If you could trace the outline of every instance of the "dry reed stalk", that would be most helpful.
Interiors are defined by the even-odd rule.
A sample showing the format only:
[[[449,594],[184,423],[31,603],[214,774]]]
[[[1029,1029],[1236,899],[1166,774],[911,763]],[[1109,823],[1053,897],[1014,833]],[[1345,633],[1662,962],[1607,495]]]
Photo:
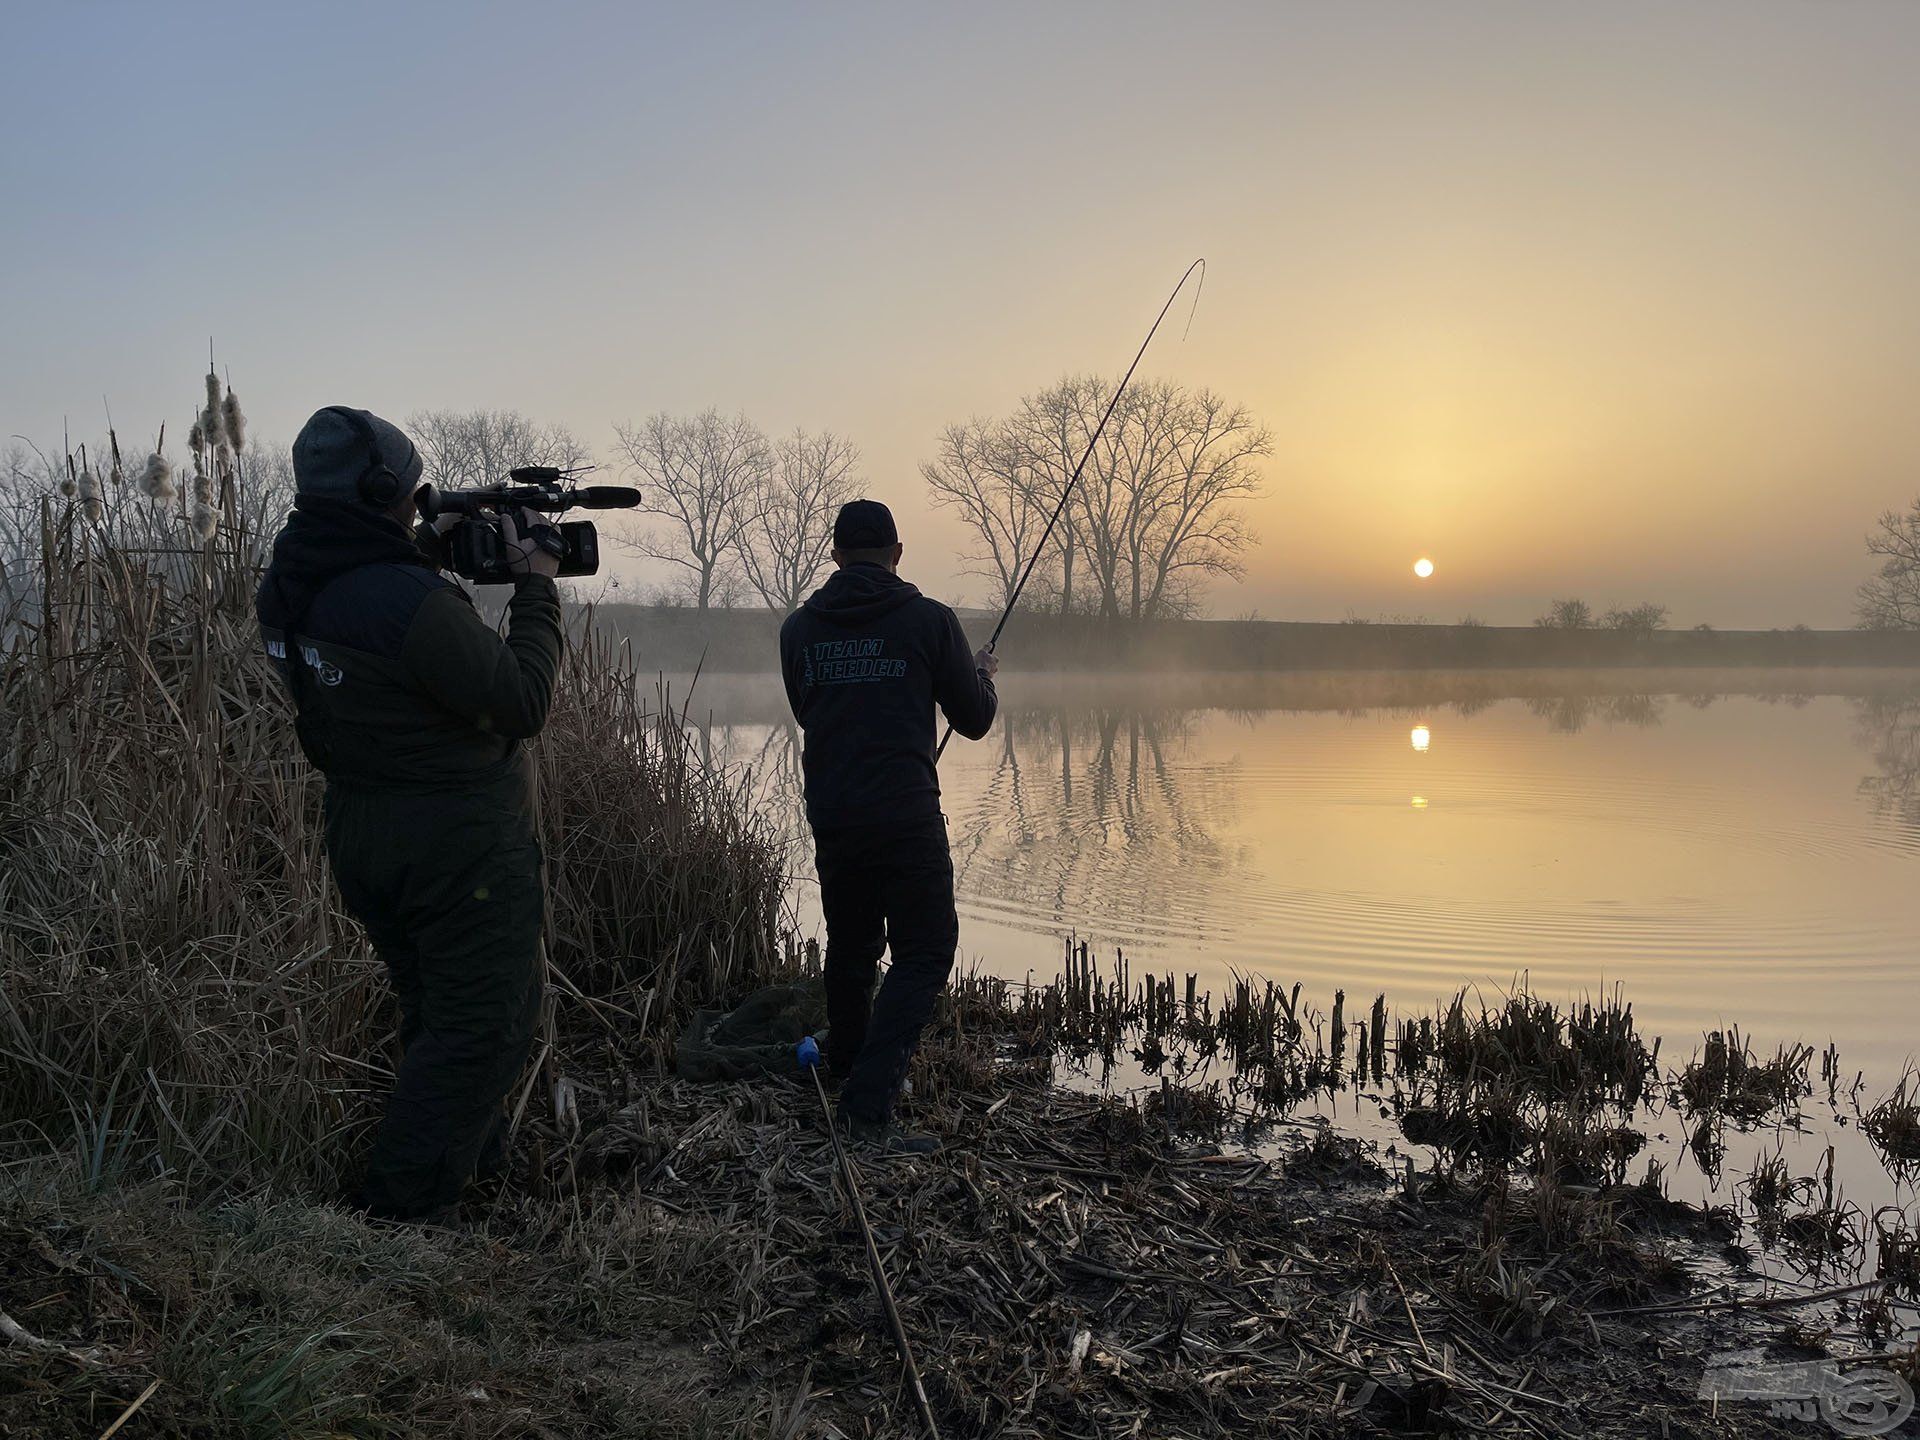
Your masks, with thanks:
[[[11,603],[0,619],[0,1133],[36,1134],[73,1149],[98,1184],[112,1171],[170,1175],[197,1190],[291,1184],[329,1193],[343,1181],[389,1076],[390,999],[356,926],[339,911],[319,837],[320,780],[296,751],[282,685],[260,648],[251,602],[275,521],[270,497],[252,492],[232,450],[238,412],[210,378],[194,502],[220,522],[192,526],[155,498],[171,489],[157,452],[135,494],[94,494],[103,520],[81,524],[85,496],[2,495],[0,503],[36,511],[31,553],[7,557]],[[777,963],[784,870],[778,842],[750,812],[736,782],[705,770],[673,717],[649,712],[624,657],[578,624],[552,717],[537,749],[552,877],[553,959],[569,980],[558,1003],[561,1041],[585,1023],[586,1000],[646,1017],[616,1038],[638,1055],[663,1056],[687,1008],[744,988]]]

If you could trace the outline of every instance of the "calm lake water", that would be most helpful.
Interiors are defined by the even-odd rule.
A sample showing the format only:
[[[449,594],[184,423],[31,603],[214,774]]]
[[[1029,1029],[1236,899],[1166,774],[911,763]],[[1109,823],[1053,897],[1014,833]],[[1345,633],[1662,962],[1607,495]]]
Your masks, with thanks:
[[[1003,718],[986,741],[951,745],[941,768],[960,897],[963,955],[1006,977],[1054,975],[1067,932],[1126,952],[1134,969],[1193,973],[1218,996],[1237,972],[1295,983],[1324,1011],[1341,988],[1356,1011],[1381,992],[1404,1015],[1471,985],[1493,998],[1522,979],[1539,995],[1565,1002],[1620,986],[1669,1067],[1691,1055],[1705,1031],[1738,1024],[1766,1052],[1782,1041],[1837,1046],[1845,1075],[1865,1071],[1867,1103],[1889,1090],[1914,1057],[1920,961],[1920,676],[1857,671],[1390,675],[1051,680],[1003,673]],[[716,751],[754,767],[799,836],[794,745],[775,678],[703,680],[693,708],[711,711]],[[1867,1148],[1843,1137],[1842,1171],[1862,1198],[1885,1193]],[[805,842],[796,849],[796,895],[803,926],[818,923]]]

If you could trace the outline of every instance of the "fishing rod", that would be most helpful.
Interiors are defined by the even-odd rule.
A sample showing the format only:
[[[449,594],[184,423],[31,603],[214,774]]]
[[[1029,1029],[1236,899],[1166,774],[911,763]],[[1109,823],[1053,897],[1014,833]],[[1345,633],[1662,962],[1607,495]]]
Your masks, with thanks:
[[[939,1440],[935,1418],[866,1214],[853,1164],[843,1145],[819,1071],[822,1056],[816,1040],[809,1035],[796,1046],[797,1063],[808,1073],[826,1118],[836,1161],[863,1238],[874,1286],[892,1332],[919,1415],[929,1437]],[[1033,552],[1022,571],[985,648],[991,654],[1054,531],[1096,445],[1161,324],[1190,277],[1199,270],[1204,288],[1204,258],[1194,260],[1170,293],[1114,393],[1066,483]],[[954,733],[950,725],[936,750],[936,764]],[[1197,311],[1198,288],[1193,303]]]
[[[1205,260],[1203,256],[1191,264],[1171,292],[1114,393],[1099,423],[1091,435],[1055,505],[1040,539],[1022,571],[985,648],[990,653],[995,652],[998,640],[1040,558],[1099,439],[1166,315],[1189,278],[1198,270],[1202,276],[1193,301],[1193,310],[1197,311],[1199,295],[1204,286]],[[953,734],[953,728],[949,724],[937,748],[935,758],[937,764]],[[1189,311],[1189,328],[1193,311]]]
[[[924,1385],[865,1211],[854,1168],[845,1149],[819,1071],[822,1055],[815,1038],[807,1035],[796,1048],[798,1063],[809,1074],[819,1099],[843,1181],[861,1230],[875,1288],[892,1330],[921,1420],[931,1440],[939,1440],[938,1430]]]

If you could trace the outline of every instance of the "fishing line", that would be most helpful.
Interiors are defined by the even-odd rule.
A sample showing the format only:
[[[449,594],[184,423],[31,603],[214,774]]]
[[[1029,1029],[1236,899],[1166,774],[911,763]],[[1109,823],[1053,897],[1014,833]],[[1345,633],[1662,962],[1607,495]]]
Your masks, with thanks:
[[[1195,291],[1183,340],[1188,332],[1204,286],[1205,260],[1203,256],[1191,264],[1171,292],[1114,393],[1100,421],[1088,441],[1050,516],[1041,536],[1020,575],[985,648],[990,653],[994,652],[1003,630],[1041,557],[1090,458],[1095,447],[1161,324],[1181,290],[1197,269],[1201,277]],[[937,764],[954,732],[949,724],[936,750],[935,759]]]

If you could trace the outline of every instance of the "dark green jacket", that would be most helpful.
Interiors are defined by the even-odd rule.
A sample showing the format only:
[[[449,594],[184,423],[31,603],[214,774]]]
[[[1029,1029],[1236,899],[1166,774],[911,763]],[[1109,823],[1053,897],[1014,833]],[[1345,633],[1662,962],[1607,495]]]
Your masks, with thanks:
[[[552,580],[530,576],[515,583],[504,640],[478,616],[464,589],[440,573],[430,532],[414,545],[393,522],[382,522],[391,534],[378,537],[390,556],[330,574],[314,572],[314,555],[354,554],[349,546],[278,544],[264,581],[259,608],[268,654],[285,667],[286,627],[295,629],[301,662],[295,687],[296,727],[303,750],[332,784],[360,788],[431,790],[469,787],[518,773],[520,741],[537,733],[546,719],[563,650],[559,597]]]

